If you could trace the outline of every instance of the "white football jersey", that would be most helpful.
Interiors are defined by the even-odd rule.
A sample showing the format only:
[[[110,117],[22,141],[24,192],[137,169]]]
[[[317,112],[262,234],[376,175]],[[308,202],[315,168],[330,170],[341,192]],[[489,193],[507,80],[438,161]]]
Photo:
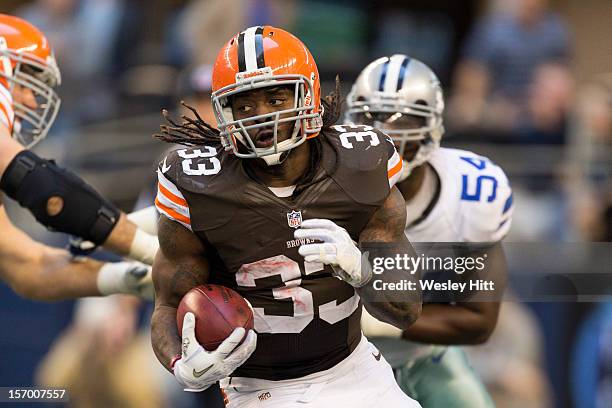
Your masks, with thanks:
[[[438,148],[427,161],[434,168],[439,178],[440,188],[438,200],[428,214],[418,224],[407,227],[405,232],[410,242],[498,242],[509,232],[513,208],[513,198],[508,179],[502,169],[487,158],[468,151],[448,148]],[[370,316],[364,308],[361,324],[363,332],[369,337],[393,337],[399,339],[402,331]],[[413,360],[433,353],[439,350],[439,346],[415,343],[398,340],[399,346],[407,350],[406,355]],[[395,366],[396,362],[390,362]]]
[[[406,235],[411,242],[498,242],[509,232],[513,208],[513,198],[508,179],[502,169],[487,158],[468,151],[448,148],[438,148],[427,161],[435,170],[439,178],[440,188],[438,200],[427,216],[415,225],[406,227]]]

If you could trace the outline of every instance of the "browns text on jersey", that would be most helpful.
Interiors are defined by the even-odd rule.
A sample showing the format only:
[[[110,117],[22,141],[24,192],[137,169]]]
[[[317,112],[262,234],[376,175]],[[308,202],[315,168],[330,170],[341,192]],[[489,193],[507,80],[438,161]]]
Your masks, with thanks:
[[[321,148],[320,163],[313,183],[291,197],[278,197],[267,187],[254,180],[245,168],[244,161],[212,144],[173,151],[158,168],[159,188],[156,205],[165,216],[184,225],[216,251],[211,260],[210,282],[232,287],[248,300],[254,308],[255,328],[258,333],[258,347],[247,362],[234,372],[235,376],[275,380],[296,378],[330,368],[347,357],[361,340],[360,322],[361,308],[359,297],[352,286],[333,276],[330,266],[304,262],[297,249],[301,244],[294,241],[294,231],[304,219],[321,218],[329,219],[346,229],[355,241],[375,211],[385,200],[401,167],[401,160],[387,136],[369,127],[338,126],[324,132],[308,143],[319,143]]]

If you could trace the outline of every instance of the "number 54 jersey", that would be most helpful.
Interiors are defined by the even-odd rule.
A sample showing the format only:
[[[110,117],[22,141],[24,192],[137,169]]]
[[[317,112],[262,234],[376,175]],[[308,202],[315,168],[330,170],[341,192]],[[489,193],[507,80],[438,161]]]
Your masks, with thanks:
[[[432,155],[428,162],[435,170],[439,178],[438,198],[434,207],[416,223],[407,226],[406,234],[411,242],[497,242],[503,239],[510,229],[513,207],[513,197],[509,182],[502,169],[485,157],[464,150],[445,148],[439,148]]]
[[[297,250],[304,243],[294,239],[294,232],[304,219],[321,218],[329,219],[347,230],[355,242],[374,212],[384,202],[401,169],[401,160],[387,136],[369,127],[335,127],[306,142],[319,144],[320,159],[313,180],[319,180],[289,197],[281,198],[248,175],[245,159],[241,159],[215,145],[208,145],[174,151],[165,158],[158,170],[158,192],[155,205],[162,214],[188,228],[211,248],[209,282],[233,288],[250,302],[254,310],[254,322],[258,337],[257,349],[245,364],[234,372],[233,376],[275,380],[297,378],[330,368],[344,359],[355,349],[362,336],[360,326],[361,306],[359,298],[353,287],[333,276],[329,266],[318,263],[306,263]]]

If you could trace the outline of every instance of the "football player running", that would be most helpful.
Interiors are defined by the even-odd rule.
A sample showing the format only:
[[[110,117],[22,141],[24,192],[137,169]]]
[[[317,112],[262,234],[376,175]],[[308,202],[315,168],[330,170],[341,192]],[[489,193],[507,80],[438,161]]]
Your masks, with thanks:
[[[370,264],[362,260],[360,244],[369,242],[394,243],[400,251],[410,252],[410,245],[403,232],[405,223],[405,204],[398,190],[392,187],[401,170],[401,161],[389,137],[367,126],[333,126],[339,115],[339,96],[337,92],[323,112],[318,71],[313,57],[301,41],[282,29],[267,26],[251,27],[233,37],[220,51],[213,72],[213,102],[219,131],[196,117],[161,128],[163,140],[193,146],[174,151],[162,161],[158,170],[157,207],[162,214],[159,224],[160,248],[153,267],[156,301],[152,322],[152,343],[158,359],[188,391],[201,391],[220,380],[228,407],[325,407],[420,406],[400,391],[387,362],[360,332],[361,301],[372,315],[397,327],[408,328],[420,313],[420,295],[413,301],[393,302],[386,298],[373,302]],[[194,314],[186,313],[182,334],[177,332],[176,314],[179,301],[189,289],[207,282],[221,284],[235,289],[253,305],[255,332],[238,328],[214,351],[206,351],[194,337]]]
[[[26,150],[44,137],[52,124],[59,108],[60,100],[53,88],[60,83],[60,74],[47,39],[37,28],[19,18],[0,13],[0,166],[2,177],[1,186],[6,193],[34,212],[37,218],[49,221],[43,224],[65,232],[76,233],[97,243],[107,242],[118,253],[151,263],[157,248],[156,238],[141,231],[114,207],[74,175]],[[149,268],[138,262],[103,263],[90,259],[74,260],[67,251],[49,247],[34,241],[10,222],[0,197],[0,277],[22,296],[36,300],[55,300],[79,297],[126,293],[152,298],[153,294]],[[53,192],[48,201],[44,194],[45,190]]]
[[[485,157],[468,151],[439,147],[443,131],[442,119],[444,101],[439,81],[430,68],[415,59],[402,54],[376,59],[362,71],[347,98],[346,123],[368,125],[382,130],[392,137],[404,161],[403,173],[396,185],[406,200],[407,217],[405,233],[411,242],[454,242],[491,243],[484,252],[487,257],[487,273],[501,289],[505,283],[506,266],[500,242],[509,230],[513,208],[511,187],[502,169]],[[399,384],[406,393],[420,402],[423,407],[491,407],[493,403],[486,390],[469,365],[462,349],[452,345],[481,343],[487,340],[495,327],[500,305],[497,298],[478,302],[465,299],[450,303],[427,303],[428,294],[424,292],[422,314],[414,325],[403,332],[364,315],[364,333],[371,338],[375,336],[395,336],[409,341],[393,341],[387,338],[375,343],[397,355],[399,350],[405,350],[405,358],[393,362]]]

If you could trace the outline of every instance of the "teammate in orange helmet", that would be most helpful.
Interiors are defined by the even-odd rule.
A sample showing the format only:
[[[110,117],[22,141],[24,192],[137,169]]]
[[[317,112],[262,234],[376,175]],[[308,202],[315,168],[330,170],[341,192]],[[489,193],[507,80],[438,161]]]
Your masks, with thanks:
[[[382,257],[411,251],[404,233],[406,204],[393,184],[401,171],[402,162],[389,137],[368,126],[333,126],[339,116],[339,90],[323,110],[318,69],[312,55],[300,40],[278,27],[251,27],[233,37],[220,51],[213,72],[213,102],[219,130],[197,118],[163,127],[161,139],[193,146],[173,151],[163,160],[157,172],[159,184],[156,206],[162,214],[159,224],[160,251],[155,259],[153,277],[156,288],[156,305],[152,321],[152,341],[157,357],[188,391],[200,391],[220,380],[228,407],[257,407],[263,402],[268,407],[290,407],[304,403],[310,407],[420,406],[400,391],[389,366],[377,349],[364,338],[359,325],[362,305],[381,320],[406,329],[420,313],[420,298],[392,302],[384,293],[376,297],[369,262],[362,260],[362,244],[376,242]],[[182,334],[177,332],[176,309],[181,297],[193,287],[208,282],[221,284],[235,289],[253,305],[255,333],[238,328],[214,351],[206,351],[194,337],[194,314],[186,313]],[[378,279],[398,278],[401,272],[392,268]],[[394,242],[394,249],[380,243]]]
[[[105,242],[118,253],[151,262],[157,247],[156,238],[138,230],[111,204],[100,197],[96,192],[75,176],[68,172],[26,150],[46,136],[58,112],[60,100],[54,89],[62,81],[52,50],[44,34],[27,22],[17,17],[0,14],[0,169],[2,190],[25,206],[46,225],[60,231],[77,234],[100,243]],[[124,293],[153,297],[148,267],[138,262],[103,263],[90,259],[75,261],[67,251],[49,247],[34,241],[11,223],[0,200],[0,278],[8,283],[16,292],[31,299],[46,300]]]

